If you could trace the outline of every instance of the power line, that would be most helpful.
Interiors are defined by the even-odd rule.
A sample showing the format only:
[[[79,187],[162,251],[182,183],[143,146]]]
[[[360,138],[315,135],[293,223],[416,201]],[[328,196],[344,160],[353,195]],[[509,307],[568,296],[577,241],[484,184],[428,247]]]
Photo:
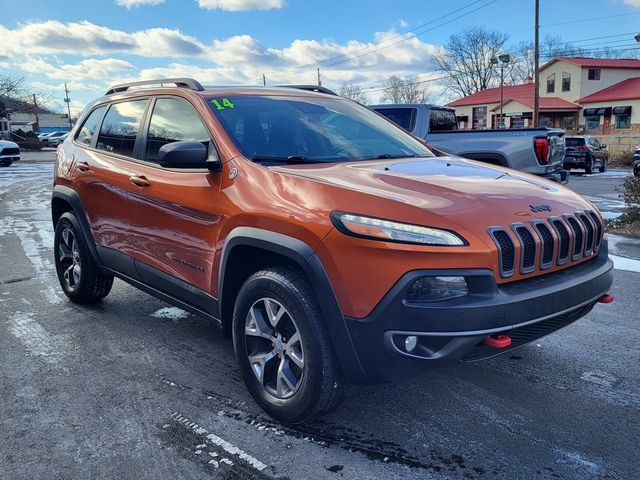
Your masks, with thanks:
[[[486,0],[475,0],[467,5],[419,26],[378,43],[374,45],[363,47],[352,52],[342,54],[305,65],[288,68],[275,73],[275,76],[281,75],[285,72],[291,72],[315,69],[318,65],[331,66],[346,62],[385,49],[429,32],[446,25],[499,1],[497,0],[492,0],[474,9],[457,16],[443,23],[423,31],[407,35],[407,33],[415,32],[422,29],[427,26],[437,22]],[[386,44],[394,39],[394,38],[404,37],[397,41],[386,45]],[[352,55],[356,52],[361,52],[365,50],[368,50],[358,55]]]
[[[436,26],[421,32],[417,33],[385,46],[380,47],[364,53],[359,55],[353,55],[348,58],[342,60],[327,64],[326,66],[332,66],[336,65],[367,55],[380,51],[408,40],[412,39],[441,27],[449,24],[465,16],[469,15],[498,1],[499,0],[492,0],[492,1],[447,21]]]

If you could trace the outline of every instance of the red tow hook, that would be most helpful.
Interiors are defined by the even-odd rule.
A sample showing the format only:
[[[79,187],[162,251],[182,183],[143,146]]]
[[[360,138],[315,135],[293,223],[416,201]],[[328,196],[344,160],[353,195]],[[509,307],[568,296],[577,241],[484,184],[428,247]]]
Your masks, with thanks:
[[[505,348],[511,345],[512,341],[510,336],[499,334],[501,335],[496,335],[488,336],[484,338],[484,343],[489,346],[493,348],[500,349]]]
[[[615,297],[609,294],[605,294],[600,297],[599,297],[597,301],[600,303],[608,304],[613,302],[615,299]]]

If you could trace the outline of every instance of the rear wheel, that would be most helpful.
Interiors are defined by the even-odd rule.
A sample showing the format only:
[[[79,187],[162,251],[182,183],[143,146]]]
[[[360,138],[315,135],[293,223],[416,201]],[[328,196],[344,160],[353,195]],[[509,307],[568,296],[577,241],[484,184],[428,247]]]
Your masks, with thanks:
[[[56,226],[54,238],[55,265],[61,287],[69,299],[77,303],[89,303],[96,302],[107,296],[113,285],[113,276],[104,274],[100,271],[92,257],[76,217],[71,212],[66,212],[60,218]]]
[[[243,284],[236,301],[233,322],[233,338],[236,355],[244,382],[254,399],[265,411],[278,420],[289,423],[298,423],[327,412],[339,405],[346,395],[347,387],[338,365],[320,312],[312,292],[302,277],[289,269],[274,268],[256,272]]]
[[[585,170],[586,174],[592,174],[594,167],[594,162],[593,157],[590,157],[586,159],[586,163]]]

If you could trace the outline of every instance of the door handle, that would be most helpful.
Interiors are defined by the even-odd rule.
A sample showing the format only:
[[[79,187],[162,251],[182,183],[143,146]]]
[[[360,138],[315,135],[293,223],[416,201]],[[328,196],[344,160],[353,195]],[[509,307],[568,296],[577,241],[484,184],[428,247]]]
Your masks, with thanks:
[[[78,170],[82,172],[86,172],[90,171],[90,167],[88,163],[86,162],[81,162],[77,164],[77,166]]]
[[[141,175],[132,175],[134,176],[130,176],[130,182],[134,185],[141,188],[150,187],[151,183],[145,176]]]

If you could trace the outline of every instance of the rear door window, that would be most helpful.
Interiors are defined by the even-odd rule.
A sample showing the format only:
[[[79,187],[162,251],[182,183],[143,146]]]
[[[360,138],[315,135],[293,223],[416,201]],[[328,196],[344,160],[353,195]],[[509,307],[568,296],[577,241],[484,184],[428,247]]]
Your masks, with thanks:
[[[91,145],[94,134],[98,127],[99,123],[103,116],[107,106],[103,106],[94,110],[87,118],[78,132],[76,136],[76,140],[77,142],[87,146]]]
[[[415,128],[416,114],[416,108],[384,108],[377,111],[384,116],[406,130],[410,132]]]
[[[158,98],[154,106],[146,142],[145,160],[152,162],[157,162],[160,148],[165,144],[181,141],[193,141],[203,143],[209,152],[212,147],[210,134],[203,124],[198,114],[192,106],[181,100],[173,98]]]
[[[444,131],[448,131],[457,130],[457,120],[454,112],[445,110],[430,110],[430,119],[429,132]]]
[[[112,104],[109,109],[102,123],[97,141],[96,148],[111,153],[132,157],[137,137],[148,100],[143,99]]]

